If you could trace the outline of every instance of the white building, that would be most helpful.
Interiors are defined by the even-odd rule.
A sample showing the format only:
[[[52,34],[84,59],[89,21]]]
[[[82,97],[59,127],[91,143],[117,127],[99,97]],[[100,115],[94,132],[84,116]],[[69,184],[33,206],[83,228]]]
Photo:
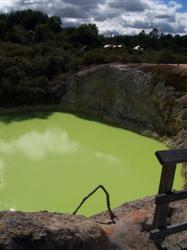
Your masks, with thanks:
[[[132,49],[137,50],[143,51],[144,49],[139,45],[136,46]]]
[[[108,44],[104,45],[104,47],[105,49],[110,48],[122,48],[124,46],[122,45],[115,45],[111,44]]]

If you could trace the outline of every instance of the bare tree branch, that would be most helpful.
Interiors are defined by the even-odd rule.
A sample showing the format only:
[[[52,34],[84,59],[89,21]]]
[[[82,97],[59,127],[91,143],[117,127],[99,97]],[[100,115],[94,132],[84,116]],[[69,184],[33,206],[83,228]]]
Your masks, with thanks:
[[[83,199],[79,205],[73,213],[74,216],[78,211],[80,208],[88,198],[92,196],[98,189],[102,189],[104,192],[106,196],[106,200],[107,206],[111,221],[114,223],[115,223],[115,220],[114,220],[116,217],[113,213],[111,209],[110,202],[110,196],[109,194],[103,185],[99,185],[99,186],[95,188],[92,192],[85,197]]]

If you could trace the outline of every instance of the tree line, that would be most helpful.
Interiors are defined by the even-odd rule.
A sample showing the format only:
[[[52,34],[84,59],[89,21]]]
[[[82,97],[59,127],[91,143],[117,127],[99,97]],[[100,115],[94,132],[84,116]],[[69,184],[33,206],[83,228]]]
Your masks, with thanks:
[[[58,103],[61,96],[66,89],[63,83],[71,72],[77,71],[86,66],[112,62],[129,63],[187,63],[187,36],[174,35],[168,34],[159,34],[158,30],[154,29],[148,34],[143,31],[136,35],[116,35],[106,36],[99,34],[98,29],[95,24],[83,24],[77,27],[64,28],[61,19],[56,16],[50,16],[39,11],[27,10],[0,13],[0,105],[6,107],[22,105],[49,104]],[[122,47],[114,49],[112,48],[104,49],[105,44],[122,45]],[[139,44],[144,50],[134,50],[133,48]]]

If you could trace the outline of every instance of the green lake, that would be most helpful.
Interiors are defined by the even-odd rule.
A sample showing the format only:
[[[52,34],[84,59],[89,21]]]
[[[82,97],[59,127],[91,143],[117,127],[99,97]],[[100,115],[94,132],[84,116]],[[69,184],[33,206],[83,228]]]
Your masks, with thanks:
[[[0,210],[8,210],[12,208],[17,210],[30,211],[46,210],[69,213],[73,212],[84,196],[91,192],[94,188],[100,184],[104,185],[110,194],[112,208],[116,207],[125,202],[146,196],[156,194],[158,189],[161,167],[154,154],[155,151],[166,149],[165,145],[156,141],[128,131],[93,121],[79,118],[73,115],[55,112],[45,117],[34,116],[26,117],[18,115],[1,120],[1,139],[0,178],[1,182],[0,199]],[[100,190],[85,203],[79,212],[80,214],[89,215],[106,210],[105,194]],[[182,188],[183,180],[179,170],[176,175],[175,188],[177,189]]]

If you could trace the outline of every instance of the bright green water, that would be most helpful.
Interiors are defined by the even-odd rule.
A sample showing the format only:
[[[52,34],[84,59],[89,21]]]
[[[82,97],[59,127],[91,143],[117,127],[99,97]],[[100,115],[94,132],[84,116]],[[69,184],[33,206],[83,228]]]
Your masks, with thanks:
[[[78,118],[74,115],[58,113],[54,113],[46,119],[33,118],[31,119],[23,119],[19,116],[17,120],[9,123],[1,123],[1,210],[13,208],[17,210],[24,210],[29,211],[44,210],[66,212],[70,213],[74,210],[81,200],[99,184],[103,184],[110,193],[111,199],[112,207],[116,207],[122,203],[149,195],[155,194],[157,192],[161,168],[154,155],[155,150],[167,149],[163,144],[151,139],[136,134],[128,131],[116,128],[99,123]],[[81,208],[80,213],[87,215],[96,213],[105,210],[105,197],[103,191],[99,191]],[[176,180],[176,187],[181,189],[183,180],[178,172]]]

